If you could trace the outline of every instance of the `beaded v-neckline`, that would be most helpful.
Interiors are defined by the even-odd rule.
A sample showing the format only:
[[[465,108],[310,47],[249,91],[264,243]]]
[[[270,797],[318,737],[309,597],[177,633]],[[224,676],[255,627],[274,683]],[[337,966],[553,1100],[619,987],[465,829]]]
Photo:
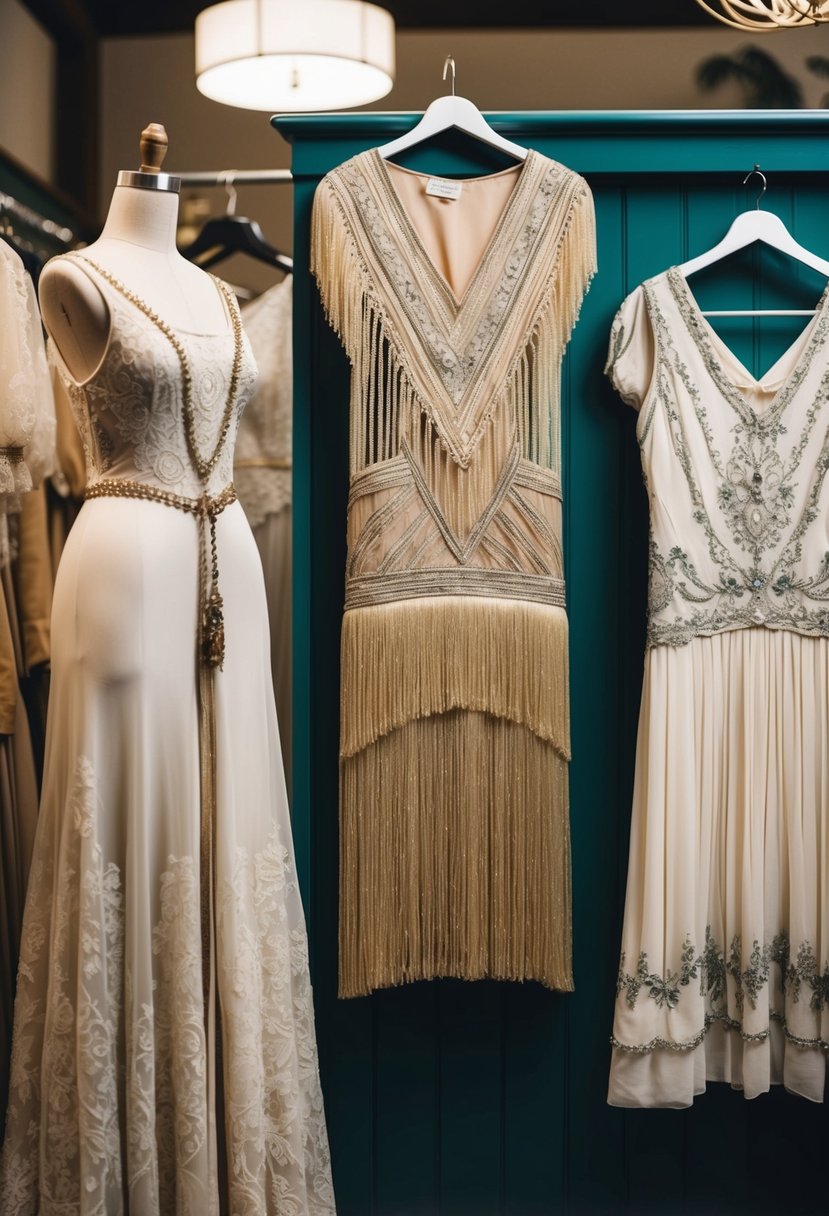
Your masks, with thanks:
[[[414,261],[419,261],[451,305],[456,315],[462,311],[467,300],[473,297],[475,286],[493,257],[511,217],[523,198],[525,183],[533,177],[528,170],[535,158],[533,150],[529,148],[526,159],[518,165],[497,172],[466,179],[462,178],[452,180],[482,182],[518,171],[515,183],[491,233],[484,245],[462,293],[457,295],[427,249],[423,238],[408,211],[392,179],[392,170],[376,147],[366,154],[375,160],[379,175],[398,220],[399,228],[406,236]],[[398,166],[393,168],[427,179],[430,175]]]
[[[825,286],[815,310],[815,315],[782,354],[760,378],[753,376],[705,318],[685,277],[675,265],[665,272],[665,277],[679,308],[689,332],[722,394],[741,416],[753,425],[765,426],[777,419],[794,395],[806,372],[817,347],[823,340],[829,316],[825,307],[829,294],[829,281]],[[787,374],[779,379],[779,385],[765,409],[758,411],[726,370],[723,353],[745,379],[750,390],[769,392],[766,383],[781,364],[792,361]]]

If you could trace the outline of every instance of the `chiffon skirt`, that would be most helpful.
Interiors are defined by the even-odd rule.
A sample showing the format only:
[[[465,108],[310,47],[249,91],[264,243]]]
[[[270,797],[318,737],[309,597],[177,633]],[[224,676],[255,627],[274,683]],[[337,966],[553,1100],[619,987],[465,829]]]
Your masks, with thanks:
[[[216,678],[215,993],[205,1016],[199,849],[200,783],[196,674],[198,534],[195,518],[156,502],[98,498],[85,503],[61,558],[53,608],[53,668],[43,792],[23,928],[6,1139],[0,1175],[0,1211],[5,1216],[140,1216],[334,1212],[328,1150],[319,1080],[304,920],[297,884],[270,675],[267,616],[261,566],[251,531],[237,502],[218,519],[220,583],[225,605],[226,658]]]
[[[823,1101],[829,1040],[829,640],[754,627],[696,639],[683,647],[654,647],[647,654],[640,718],[626,904],[614,1024],[609,1103],[619,1106],[686,1107],[712,1081],[726,1081],[752,1099],[775,1083],[814,1101]]]

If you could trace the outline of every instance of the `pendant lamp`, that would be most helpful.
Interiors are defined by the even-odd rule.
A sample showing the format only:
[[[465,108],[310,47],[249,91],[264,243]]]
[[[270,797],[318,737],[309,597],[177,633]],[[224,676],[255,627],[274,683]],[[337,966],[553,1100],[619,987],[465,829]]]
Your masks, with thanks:
[[[734,28],[759,32],[768,32],[783,28],[800,28],[805,26],[829,23],[829,0],[709,0],[695,0],[699,6],[719,21]]]
[[[394,20],[384,8],[358,0],[225,0],[198,13],[195,26],[197,88],[208,98],[240,108],[269,111],[310,111],[348,108],[365,104],[389,93],[394,79]]]

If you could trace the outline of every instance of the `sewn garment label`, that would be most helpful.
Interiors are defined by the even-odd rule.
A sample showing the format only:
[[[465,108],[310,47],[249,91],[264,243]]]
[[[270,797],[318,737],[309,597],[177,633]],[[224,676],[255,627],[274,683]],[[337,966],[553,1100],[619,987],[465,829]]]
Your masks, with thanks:
[[[428,180],[425,191],[427,195],[453,200],[457,200],[460,196],[462,191],[462,183],[459,181],[453,181],[445,179],[432,177]]]

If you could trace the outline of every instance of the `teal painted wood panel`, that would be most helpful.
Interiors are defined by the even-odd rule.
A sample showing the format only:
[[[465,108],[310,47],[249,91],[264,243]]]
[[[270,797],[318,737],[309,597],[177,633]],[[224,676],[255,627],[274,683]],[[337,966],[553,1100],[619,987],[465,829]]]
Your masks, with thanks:
[[[702,115],[506,115],[494,119],[507,134],[586,173],[596,201],[599,267],[562,369],[566,570],[570,611],[573,744],[571,780],[575,994],[561,997],[533,985],[422,983],[345,1002],[336,1000],[338,651],[343,585],[347,488],[347,365],[338,342],[325,323],[307,268],[310,207],[316,182],[331,166],[413,124],[412,115],[343,115],[278,119],[275,124],[294,142],[296,244],[294,489],[295,623],[294,830],[310,934],[322,1071],[339,1209],[342,1216],[551,1216],[555,1213],[707,1216],[711,1213],[826,1212],[821,1153],[829,1127],[827,1110],[777,1091],[750,1103],[725,1086],[713,1085],[688,1112],[613,1111],[605,1100],[627,857],[635,740],[643,664],[647,518],[632,413],[618,400],[602,374],[611,319],[623,296],[643,279],[713,244],[756,193],[739,185],[756,160],[770,176],[765,205],[781,214],[801,241],[828,257],[829,114],[706,114]],[[754,249],[691,280],[702,307],[812,307],[823,286],[814,274]],[[715,320],[715,327],[752,372],[766,371],[804,323],[789,321]],[[441,174],[486,171],[499,163],[450,137],[406,162]]]

